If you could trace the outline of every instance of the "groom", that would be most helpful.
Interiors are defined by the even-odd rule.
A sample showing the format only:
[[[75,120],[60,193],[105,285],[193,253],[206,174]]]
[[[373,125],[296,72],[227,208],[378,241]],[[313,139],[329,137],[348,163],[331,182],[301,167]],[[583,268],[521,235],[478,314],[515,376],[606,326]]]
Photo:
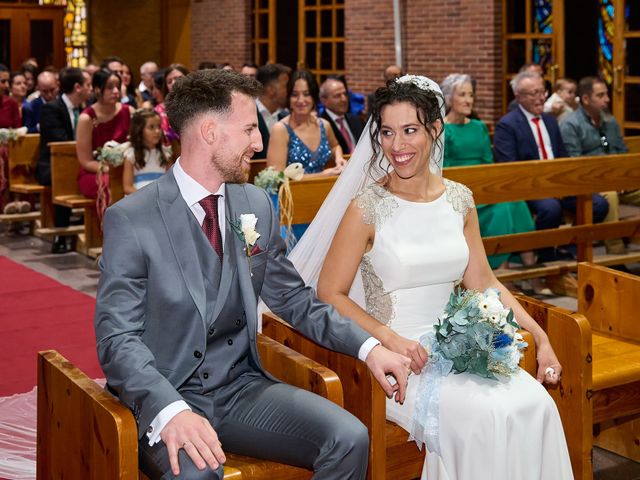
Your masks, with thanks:
[[[338,315],[333,308],[319,302],[284,255],[286,249],[279,235],[279,225],[266,192],[246,183],[251,156],[262,148],[254,102],[261,88],[252,78],[221,70],[199,70],[177,81],[165,104],[172,126],[180,133],[183,153],[172,169],[161,179],[108,209],[104,219],[104,243],[95,319],[98,354],[110,388],[133,412],[138,423],[141,468],[152,478],[223,478],[224,450],[312,468],[318,479],[365,478],[369,443],[366,428],[346,411],[313,394],[276,381],[263,370],[256,348],[258,296],[276,313],[306,335],[327,347],[363,359],[390,397],[395,391],[397,401],[403,401],[410,360],[385,349],[353,322]],[[244,214],[258,221],[241,228],[240,219]],[[392,373],[399,382],[393,388],[385,378],[385,373]]]

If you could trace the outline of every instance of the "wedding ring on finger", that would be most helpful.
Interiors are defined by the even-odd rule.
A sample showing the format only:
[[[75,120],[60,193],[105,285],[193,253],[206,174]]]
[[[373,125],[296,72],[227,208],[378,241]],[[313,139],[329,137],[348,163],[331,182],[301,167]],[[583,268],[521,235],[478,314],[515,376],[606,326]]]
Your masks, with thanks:
[[[547,367],[547,369],[545,371],[545,376],[547,376],[553,379],[554,378],[558,378],[558,374],[557,373],[553,367]]]

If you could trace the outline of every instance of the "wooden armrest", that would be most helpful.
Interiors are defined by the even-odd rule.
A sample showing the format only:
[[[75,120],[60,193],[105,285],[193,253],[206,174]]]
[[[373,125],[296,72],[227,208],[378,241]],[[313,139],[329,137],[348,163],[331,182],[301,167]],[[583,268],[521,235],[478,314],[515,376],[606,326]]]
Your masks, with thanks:
[[[55,350],[38,352],[37,429],[37,478],[93,478],[96,472],[101,472],[102,478],[138,479],[138,429],[132,413],[112,395],[104,390]]]
[[[330,350],[317,344],[297,331],[273,313],[264,313],[263,318],[263,334],[315,361],[337,373],[344,392],[344,408],[355,416],[368,428],[370,436],[370,443],[369,466],[370,471],[385,472],[385,456],[379,453],[379,448],[384,448],[385,442],[384,438],[386,425],[386,397],[384,392],[369,370],[365,363],[353,357]]]
[[[315,393],[331,401],[341,407],[343,406],[343,392],[341,383],[336,373],[286,346],[262,334],[258,334],[257,343],[261,361],[266,370],[277,378],[286,383]]]

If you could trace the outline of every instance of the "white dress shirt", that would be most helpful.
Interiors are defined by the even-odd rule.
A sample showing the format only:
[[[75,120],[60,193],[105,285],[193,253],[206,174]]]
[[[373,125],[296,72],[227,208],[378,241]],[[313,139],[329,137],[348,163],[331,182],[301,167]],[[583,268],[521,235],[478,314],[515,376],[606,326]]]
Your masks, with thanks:
[[[67,108],[68,113],[70,118],[70,122],[72,127],[72,129],[75,133],[75,129],[76,127],[75,122],[74,109],[76,108],[66,94],[63,93],[61,96],[63,102]]]
[[[283,110],[282,108],[278,108],[272,113],[268,110],[266,106],[258,99],[256,99],[256,103],[258,110],[262,117],[270,133],[272,128],[279,120],[278,116]]]
[[[553,159],[554,157],[553,149],[548,131],[547,130],[544,121],[541,116],[537,117],[526,110],[520,105],[518,106],[521,110],[525,116],[532,132],[538,149],[539,159],[543,159],[542,149],[539,143],[537,128],[535,124],[532,120],[534,118],[540,118],[540,121],[538,123],[540,127],[545,148],[547,155],[547,159]]]
[[[180,160],[178,157],[173,168],[173,173],[179,188],[181,195],[200,225],[204,223],[205,211],[198,202],[212,193],[205,188],[183,170],[180,164]],[[187,403],[183,400],[179,400],[171,403],[162,409],[152,421],[147,430],[147,436],[149,440],[149,445],[152,446],[161,440],[160,433],[171,419],[179,413],[185,410],[191,410]],[[218,220],[222,237],[222,241],[224,246],[225,232],[225,203],[224,199],[225,191],[225,184],[223,183],[215,194],[219,195],[218,200]],[[370,336],[361,346],[358,353],[358,358],[364,361],[371,350],[381,342]]]

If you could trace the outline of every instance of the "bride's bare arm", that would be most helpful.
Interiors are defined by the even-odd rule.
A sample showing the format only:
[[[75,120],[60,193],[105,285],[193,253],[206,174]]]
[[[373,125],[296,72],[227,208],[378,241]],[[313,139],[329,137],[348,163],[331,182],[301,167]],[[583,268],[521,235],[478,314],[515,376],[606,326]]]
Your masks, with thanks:
[[[545,332],[495,276],[489,265],[480,234],[477,212],[474,207],[468,212],[465,223],[464,233],[470,252],[469,263],[463,279],[464,286],[468,289],[483,291],[489,288],[495,288],[499,290],[502,303],[513,310],[515,318],[523,329],[527,330],[533,335],[536,346],[537,358],[539,366],[537,374],[538,382],[556,383],[560,377],[562,369]],[[545,375],[546,370],[551,366],[557,375]]]
[[[386,347],[391,350],[411,358],[411,368],[417,375],[421,371],[427,359],[426,351],[418,342],[412,341],[400,336],[388,327],[382,324],[372,317],[351,299],[348,295],[363,256],[372,247],[375,233],[374,226],[365,224],[362,218],[362,211],[353,200],[345,214],[337,230],[319,276],[317,292],[321,300],[332,305],[343,315],[352,319],[360,326],[377,339]]]

